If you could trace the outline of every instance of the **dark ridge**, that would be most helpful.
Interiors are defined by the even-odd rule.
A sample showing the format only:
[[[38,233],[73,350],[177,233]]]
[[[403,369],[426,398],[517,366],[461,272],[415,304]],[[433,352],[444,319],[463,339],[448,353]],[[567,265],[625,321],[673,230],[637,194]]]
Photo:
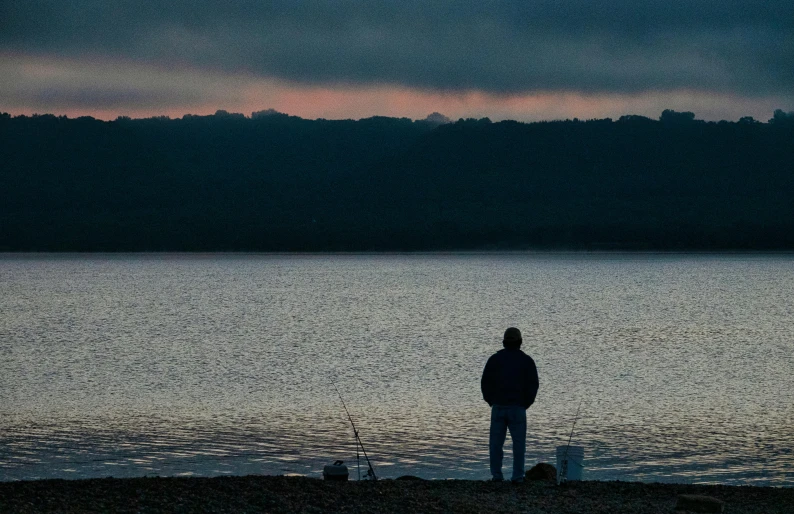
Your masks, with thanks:
[[[637,115],[601,120],[525,123],[467,119],[453,123],[378,117],[359,120],[307,120],[266,110],[251,117],[220,111],[216,115],[103,121],[87,117],[72,119],[50,115],[18,116],[0,115],[0,251],[342,251],[524,249],[725,250],[794,250],[794,113],[777,112],[767,124],[746,117],[737,122],[703,122],[690,113],[664,112],[658,121]]]

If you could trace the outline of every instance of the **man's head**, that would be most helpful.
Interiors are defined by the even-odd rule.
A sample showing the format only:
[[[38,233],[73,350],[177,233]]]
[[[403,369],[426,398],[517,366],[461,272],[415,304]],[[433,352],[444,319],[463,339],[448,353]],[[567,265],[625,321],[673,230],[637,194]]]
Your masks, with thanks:
[[[521,346],[522,342],[522,338],[520,330],[514,327],[510,327],[505,331],[503,340],[503,344],[505,348],[512,349],[517,349]]]

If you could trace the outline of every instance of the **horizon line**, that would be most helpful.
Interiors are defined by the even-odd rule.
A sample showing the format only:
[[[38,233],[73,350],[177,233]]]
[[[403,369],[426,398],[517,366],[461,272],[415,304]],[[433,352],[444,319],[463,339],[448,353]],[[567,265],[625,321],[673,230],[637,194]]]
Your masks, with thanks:
[[[165,114],[140,117],[134,117],[120,114],[113,118],[98,117],[87,114],[71,117],[67,114],[57,114],[53,112],[11,113],[0,109],[0,117],[6,117],[11,119],[22,118],[52,117],[69,120],[88,119],[106,122],[144,121],[179,121],[194,118],[208,118],[212,117],[223,118],[253,120],[271,117],[280,117],[295,118],[308,121],[361,121],[379,118],[398,120],[410,120],[414,122],[425,122],[440,125],[471,121],[489,122],[493,123],[510,122],[529,125],[542,123],[611,121],[616,122],[629,118],[660,122],[663,114],[668,111],[675,115],[692,116],[685,121],[703,123],[739,123],[772,124],[776,114],[781,113],[788,118],[794,118],[794,112],[787,112],[782,109],[774,109],[771,118],[765,121],[757,119],[752,116],[742,116],[735,120],[722,119],[717,121],[695,118],[696,114],[691,111],[677,111],[665,108],[657,119],[642,114],[626,113],[617,118],[610,117],[572,118],[553,118],[527,121],[507,118],[492,120],[489,116],[452,119],[435,110],[424,118],[414,118],[407,116],[374,115],[356,118],[352,117],[327,118],[323,117],[312,118],[286,113],[269,108],[247,114],[239,112],[231,112],[224,109],[218,109],[213,113],[204,114],[186,113],[178,117]]]

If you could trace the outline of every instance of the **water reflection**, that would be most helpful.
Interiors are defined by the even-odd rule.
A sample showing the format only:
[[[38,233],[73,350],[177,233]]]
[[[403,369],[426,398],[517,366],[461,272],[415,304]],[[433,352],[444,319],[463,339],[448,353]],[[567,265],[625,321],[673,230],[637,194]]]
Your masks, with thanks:
[[[355,475],[355,448],[351,430],[328,379],[334,375],[350,405],[379,476],[411,474],[434,478],[487,478],[488,409],[479,396],[479,376],[487,356],[497,349],[504,326],[520,326],[527,350],[538,363],[542,384],[537,404],[530,409],[527,459],[554,462],[554,446],[565,440],[578,402],[585,401],[575,440],[586,447],[587,478],[603,479],[793,485],[794,360],[791,355],[794,274],[791,257],[461,255],[425,256],[186,256],[2,257],[0,265],[0,480],[154,475],[289,474],[320,475],[323,464],[344,459]]]
[[[139,476],[143,475],[298,474],[320,476],[323,465],[340,458],[355,469],[355,448],[350,430],[339,416],[330,415],[325,418],[290,416],[291,422],[266,423],[260,420],[235,417],[230,412],[225,425],[195,421],[187,426],[177,426],[168,421],[154,420],[144,427],[93,419],[93,423],[74,420],[67,429],[58,423],[6,428],[3,439],[2,471],[4,480],[54,477]],[[643,425],[585,426],[579,439],[588,448],[587,463],[588,478],[735,483],[791,484],[791,431],[786,427],[756,427],[764,436],[732,436],[720,431],[696,434],[687,427],[674,426],[655,419],[651,435]],[[435,418],[440,428],[436,433],[393,426],[401,419],[367,419],[360,432],[379,475],[419,474],[429,478],[483,478],[487,476],[486,418],[482,416],[474,422],[464,416],[447,415]],[[531,438],[527,446],[530,460],[553,461],[553,448],[561,439],[560,429],[545,429],[536,421],[530,423]],[[447,423],[462,423],[448,435],[439,433]]]

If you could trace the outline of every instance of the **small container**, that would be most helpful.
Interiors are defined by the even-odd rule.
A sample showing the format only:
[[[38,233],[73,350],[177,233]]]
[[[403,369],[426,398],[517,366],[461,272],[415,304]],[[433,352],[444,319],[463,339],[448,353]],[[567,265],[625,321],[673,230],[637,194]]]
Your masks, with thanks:
[[[349,476],[348,470],[346,465],[340,459],[331,464],[324,466],[323,474],[324,480],[333,481],[347,481]]]

